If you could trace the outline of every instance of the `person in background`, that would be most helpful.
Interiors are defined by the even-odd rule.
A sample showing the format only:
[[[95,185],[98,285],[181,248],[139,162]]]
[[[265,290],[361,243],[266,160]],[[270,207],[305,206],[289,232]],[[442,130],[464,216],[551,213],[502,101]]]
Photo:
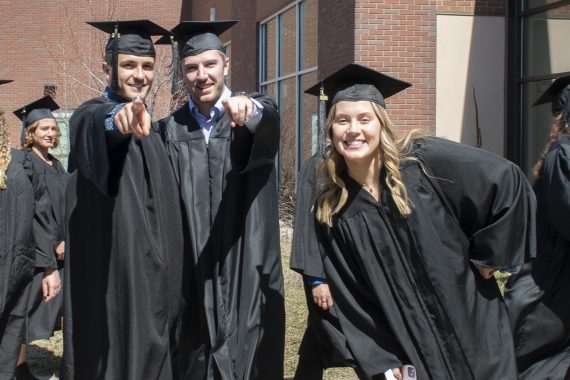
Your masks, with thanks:
[[[131,134],[125,135],[113,129],[113,120],[125,120],[138,131],[145,125],[150,126],[150,112],[144,103],[153,83],[156,52],[151,37],[169,32],[149,20],[123,20],[115,22],[88,22],[93,26],[109,34],[102,70],[109,84],[102,96],[86,101],[75,110],[70,120],[71,157],[76,169],[71,176],[66,197],[68,227],[64,320],[64,353],[62,373],[66,379],[116,379],[127,380],[156,379],[167,380],[175,378],[178,327],[184,249],[181,208],[176,179],[160,136],[155,134],[142,139]]]
[[[534,188],[537,200],[537,257],[515,275],[511,276],[505,287],[505,298],[512,326],[518,365],[521,379],[570,379],[570,194],[570,76],[565,76],[555,80],[534,105],[551,103],[553,120],[549,139],[541,156],[535,166],[533,174],[535,179]]]
[[[36,270],[31,284],[27,310],[25,340],[27,344],[35,340],[48,339],[52,336],[63,305],[63,298],[60,292],[63,275],[63,265],[65,246],[65,205],[64,198],[68,175],[61,162],[48,152],[59,145],[60,129],[52,112],[60,108],[50,96],[45,96],[13,112],[23,122],[21,144],[26,156],[24,163],[25,169],[34,190],[35,206],[33,224],[33,230],[35,245],[35,264]],[[27,364],[25,344],[21,347],[15,379],[34,379]]]
[[[34,213],[34,196],[32,186],[25,172],[23,164],[25,156],[23,152],[10,148],[9,133],[4,114],[4,110],[0,109],[0,245],[0,279],[2,286],[0,286],[0,380],[10,380],[14,377],[22,343],[24,342],[26,312],[30,288],[29,284],[32,280],[34,272],[34,244],[32,228]],[[0,85],[11,82],[10,80],[0,80]]]
[[[425,379],[517,379],[517,370],[507,314],[493,272],[516,269],[534,254],[534,198],[529,184],[521,170],[509,161],[482,150],[436,138],[417,138],[411,133],[399,140],[388,116],[384,99],[406,88],[410,85],[358,64],[349,64],[309,89],[307,93],[318,95],[321,84],[329,99],[326,125],[329,143],[322,158],[303,170],[301,190],[314,194],[311,202],[302,202],[296,215],[312,215],[313,223],[304,223],[307,229],[296,231],[293,255],[305,256],[295,258],[292,268],[308,277],[323,274],[319,281],[329,285],[331,296],[316,300],[319,308],[334,311],[343,341],[330,335],[326,341],[345,344],[337,349],[341,354],[350,353],[357,375],[363,379],[402,379],[404,375]]]

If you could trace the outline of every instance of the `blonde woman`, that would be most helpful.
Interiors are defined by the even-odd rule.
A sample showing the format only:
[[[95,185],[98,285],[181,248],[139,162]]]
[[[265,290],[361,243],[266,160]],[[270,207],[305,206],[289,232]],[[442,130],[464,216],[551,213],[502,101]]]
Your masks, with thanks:
[[[535,105],[551,103],[554,118],[549,140],[542,155],[535,166],[534,174],[535,182],[533,187],[537,198],[537,258],[527,265],[516,275],[511,277],[506,287],[505,296],[514,335],[517,359],[521,379],[566,379],[570,377],[570,192],[570,75],[556,79],[540,98],[536,101]]]
[[[50,154],[49,150],[57,147],[59,143],[60,131],[52,112],[60,108],[49,95],[19,109],[15,113],[23,122],[22,150],[26,152],[26,170],[34,189],[35,207],[33,228],[36,251],[35,262],[36,272],[31,286],[26,325],[26,343],[51,337],[63,304],[63,297],[60,293],[65,245],[65,224],[64,220],[65,210],[65,192],[68,175],[61,162]],[[28,379],[32,378],[25,360],[25,347],[23,345],[16,373],[16,379]]]
[[[532,223],[534,199],[529,185],[519,168],[504,159],[481,150],[434,138],[412,139],[410,135],[402,140],[397,138],[394,127],[386,111],[384,99],[406,88],[408,84],[359,65],[351,64],[325,79],[322,84],[329,99],[326,127],[330,143],[323,158],[303,170],[299,191],[315,195],[312,202],[299,202],[297,214],[307,227],[295,233],[292,267],[306,276],[322,273],[320,280],[330,288],[330,298],[315,300],[320,309],[331,314],[338,323],[337,336],[326,329],[321,330],[362,379],[517,379],[514,351],[506,312],[492,271],[518,268],[533,251]],[[320,83],[306,92],[318,95]]]
[[[33,189],[25,173],[22,163],[25,155],[21,152],[10,148],[8,129],[4,116],[4,111],[0,109],[0,263],[0,379],[11,379],[14,375],[21,344],[24,339],[25,319],[29,289],[28,285],[33,277],[33,260],[34,250],[32,232],[32,223],[34,207]],[[0,80],[0,84],[8,82]]]

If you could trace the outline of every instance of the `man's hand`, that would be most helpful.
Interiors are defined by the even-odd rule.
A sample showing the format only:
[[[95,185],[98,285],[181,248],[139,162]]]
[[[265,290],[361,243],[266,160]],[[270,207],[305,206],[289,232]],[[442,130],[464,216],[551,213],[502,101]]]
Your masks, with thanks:
[[[484,279],[488,279],[492,278],[494,274],[497,270],[496,268],[483,267],[475,263],[473,263],[473,264],[478,270],[481,275]]]
[[[65,246],[65,242],[64,241],[60,241],[54,245],[54,249],[57,259],[58,260],[63,261],[64,259]]]
[[[231,127],[239,126],[243,126],[247,120],[251,117],[254,109],[254,105],[252,101],[249,97],[244,94],[240,94],[229,98],[222,101],[222,105],[223,105],[229,117]]]
[[[326,310],[333,306],[333,301],[328,284],[323,283],[323,284],[316,285],[312,287],[312,292],[313,300],[321,309]]]
[[[123,134],[134,133],[135,135],[140,137],[149,135],[151,126],[151,119],[142,100],[143,99],[135,98],[132,102],[125,104],[119,112],[118,111],[114,118],[114,122],[119,132]]]
[[[61,281],[59,273],[57,268],[48,268],[50,267],[44,269],[44,273],[42,281],[42,294],[46,303],[53,299],[57,295],[61,288]]]

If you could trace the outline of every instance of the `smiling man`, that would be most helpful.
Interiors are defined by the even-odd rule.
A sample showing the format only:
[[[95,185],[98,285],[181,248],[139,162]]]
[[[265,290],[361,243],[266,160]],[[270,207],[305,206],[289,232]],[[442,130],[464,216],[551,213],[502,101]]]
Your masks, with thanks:
[[[88,23],[112,35],[105,48],[105,61],[102,66],[109,85],[102,96],[83,103],[70,118],[71,159],[77,169],[72,176],[67,193],[67,214],[69,237],[67,244],[66,261],[64,356],[62,371],[66,379],[174,379],[174,338],[179,311],[183,246],[182,218],[176,181],[164,146],[158,134],[142,138],[117,131],[114,122],[126,123],[138,132],[144,126],[150,126],[150,115],[146,108],[144,100],[152,85],[155,56],[151,35],[161,35],[169,32],[148,20],[112,22],[92,22]]]
[[[276,181],[274,160],[279,144],[279,116],[275,104],[269,97],[256,93],[249,94],[232,92],[224,83],[231,64],[219,35],[233,25],[236,21],[198,22],[182,22],[172,30],[178,44],[179,59],[190,100],[170,116],[158,122],[156,128],[163,138],[178,179],[190,238],[186,254],[190,261],[184,274],[189,278],[183,292],[187,305],[182,323],[179,356],[181,379],[278,380],[283,379],[284,313],[283,278],[280,256]]]

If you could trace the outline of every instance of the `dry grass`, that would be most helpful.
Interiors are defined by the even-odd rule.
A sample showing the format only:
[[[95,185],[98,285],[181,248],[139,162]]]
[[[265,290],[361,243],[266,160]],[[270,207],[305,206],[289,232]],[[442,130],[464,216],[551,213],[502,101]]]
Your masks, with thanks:
[[[284,269],[285,294],[286,298],[286,329],[285,366],[285,378],[292,378],[296,368],[298,359],[298,350],[306,327],[307,317],[307,311],[306,300],[301,276],[289,269],[292,232],[290,228],[282,227],[281,232],[281,239],[282,257]],[[352,369],[348,368],[336,368],[327,370],[324,377],[325,380],[356,380],[357,378]]]

